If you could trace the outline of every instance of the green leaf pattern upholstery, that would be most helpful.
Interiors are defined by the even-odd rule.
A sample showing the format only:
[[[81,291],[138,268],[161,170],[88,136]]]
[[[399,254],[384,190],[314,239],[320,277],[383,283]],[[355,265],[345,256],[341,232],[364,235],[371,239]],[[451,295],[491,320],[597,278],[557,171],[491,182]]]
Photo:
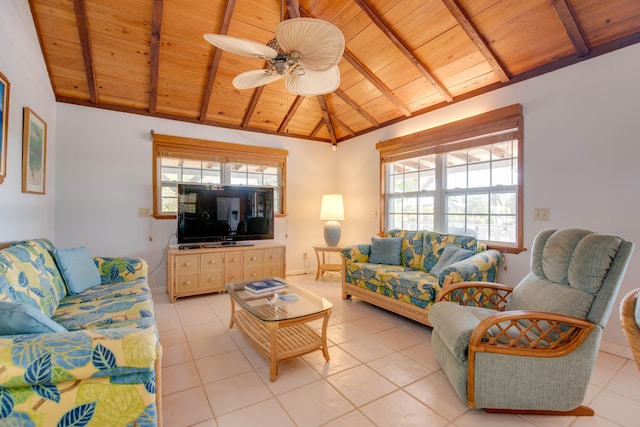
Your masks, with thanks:
[[[453,283],[463,281],[497,281],[498,267],[504,256],[497,250],[486,250],[485,245],[478,245],[476,237],[439,233],[430,231],[389,230],[388,237],[402,237],[401,266],[369,264],[370,244],[360,244],[342,249],[346,271],[344,281],[360,287],[425,309],[431,307],[447,278]],[[428,272],[437,262],[447,244],[471,250],[476,254],[469,258],[450,265],[437,277]]]
[[[0,425],[33,426],[157,426],[155,368],[158,340],[153,303],[146,279],[147,265],[143,260],[131,258],[95,258],[103,283],[77,295],[67,295],[64,283],[51,256],[54,246],[46,238],[17,243],[0,251],[0,300],[19,302],[36,306],[55,321],[66,328],[69,332],[0,336]]]

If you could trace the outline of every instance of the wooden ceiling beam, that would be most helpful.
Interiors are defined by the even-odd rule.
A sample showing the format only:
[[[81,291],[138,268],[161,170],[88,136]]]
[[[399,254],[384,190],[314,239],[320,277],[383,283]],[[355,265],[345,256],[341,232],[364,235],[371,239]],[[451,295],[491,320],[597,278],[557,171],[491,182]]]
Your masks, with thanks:
[[[91,46],[89,33],[85,1],[83,0],[73,0],[74,9],[76,20],[76,24],[78,32],[87,82],[89,91],[89,97],[92,104],[98,104],[98,97],[94,65],[93,63]]]
[[[252,97],[251,102],[243,120],[241,127],[246,128],[248,127],[254,112],[256,108],[265,86],[260,86],[256,88],[256,89]]]
[[[204,122],[206,119],[216,77],[223,51],[216,47],[214,53],[211,63],[206,87],[201,106],[200,121]],[[218,34],[227,34],[235,6],[237,0],[227,0],[220,29]]]
[[[337,116],[331,115],[330,116],[331,118],[333,122],[334,122],[340,127],[348,133],[351,137],[355,136],[355,132],[347,125],[336,117]]]
[[[286,3],[288,15],[289,18],[299,18],[301,17],[300,6],[298,0],[286,0]],[[281,18],[284,20],[284,17]]]
[[[580,24],[579,23],[571,6],[567,0],[551,0],[550,2],[556,12],[570,39],[577,53],[578,57],[586,56],[590,54],[591,50],[589,43]]]
[[[305,97],[298,95],[287,113],[278,130],[278,132],[285,132],[286,128],[300,106]]]
[[[349,52],[345,49],[343,57],[348,62],[355,68],[390,101],[407,117],[411,117],[411,111],[387,88],[382,81],[377,78],[372,72],[361,63]]]
[[[150,49],[150,71],[149,94],[149,112],[153,114],[157,112],[157,101],[159,74],[160,50],[160,43],[162,31],[163,0],[153,0],[151,32]]]
[[[310,138],[314,138],[324,126],[325,122],[323,117],[322,119],[319,120],[319,121],[312,131],[309,136]]]
[[[343,55],[344,60],[345,59],[355,68],[373,85],[387,98],[407,117],[411,117],[411,111],[387,88],[381,80],[374,76],[372,72],[361,63],[345,48]],[[303,9],[299,9],[301,16],[309,17],[313,18],[310,13]],[[297,1],[295,0],[287,0],[290,1]]]
[[[336,95],[362,116],[375,126],[379,126],[379,122],[371,115],[363,109],[353,100],[345,93],[339,89],[335,89],[334,94]]]
[[[321,110],[324,123],[328,129],[332,145],[333,144],[337,144],[337,140],[333,126],[327,103],[324,95],[318,95],[317,97],[319,105]]]
[[[493,50],[492,50],[457,0],[442,0],[443,4],[445,5],[461,27],[490,65],[502,83],[507,82],[511,79],[510,74],[506,68],[501,62]]]
[[[368,4],[366,0],[355,0],[355,3],[360,7],[388,38],[403,54],[424,77],[432,84],[445,100],[449,102],[453,101],[453,96],[444,86],[422,62],[395,32],[386,24],[381,16]]]

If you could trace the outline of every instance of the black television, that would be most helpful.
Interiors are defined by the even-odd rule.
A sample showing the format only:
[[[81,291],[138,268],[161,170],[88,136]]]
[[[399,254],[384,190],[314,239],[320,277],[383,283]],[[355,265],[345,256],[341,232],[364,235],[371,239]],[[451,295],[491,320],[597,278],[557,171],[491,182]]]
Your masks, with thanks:
[[[178,208],[177,217],[178,227],[177,236],[178,244],[182,247],[194,247],[224,245],[231,245],[242,241],[246,246],[253,240],[274,239],[274,192],[272,187],[245,186],[241,185],[200,184],[178,184]]]

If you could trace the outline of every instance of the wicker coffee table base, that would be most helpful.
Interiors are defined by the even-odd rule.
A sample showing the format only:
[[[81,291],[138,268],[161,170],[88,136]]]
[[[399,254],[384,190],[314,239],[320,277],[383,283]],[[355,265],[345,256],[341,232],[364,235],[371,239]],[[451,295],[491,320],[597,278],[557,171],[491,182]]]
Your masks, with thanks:
[[[330,359],[328,351],[326,333],[330,310],[290,320],[282,321],[264,322],[242,309],[235,311],[235,302],[231,298],[232,314],[229,328],[232,328],[235,322],[239,329],[256,350],[269,361],[270,371],[270,381],[275,381],[277,374],[277,366],[280,361],[306,354],[316,350],[321,350],[326,361]],[[322,333],[320,334],[306,324],[317,319],[323,319]]]

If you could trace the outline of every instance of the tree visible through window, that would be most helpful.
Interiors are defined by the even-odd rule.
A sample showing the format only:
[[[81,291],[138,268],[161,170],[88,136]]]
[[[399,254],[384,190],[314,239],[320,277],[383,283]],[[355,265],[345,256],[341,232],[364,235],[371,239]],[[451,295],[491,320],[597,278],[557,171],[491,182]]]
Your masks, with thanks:
[[[380,151],[384,181],[383,196],[384,203],[383,232],[393,229],[420,230],[430,230],[475,236],[493,246],[506,250],[517,251],[522,247],[522,119],[521,106],[517,105],[415,134],[379,143],[377,147]]]

